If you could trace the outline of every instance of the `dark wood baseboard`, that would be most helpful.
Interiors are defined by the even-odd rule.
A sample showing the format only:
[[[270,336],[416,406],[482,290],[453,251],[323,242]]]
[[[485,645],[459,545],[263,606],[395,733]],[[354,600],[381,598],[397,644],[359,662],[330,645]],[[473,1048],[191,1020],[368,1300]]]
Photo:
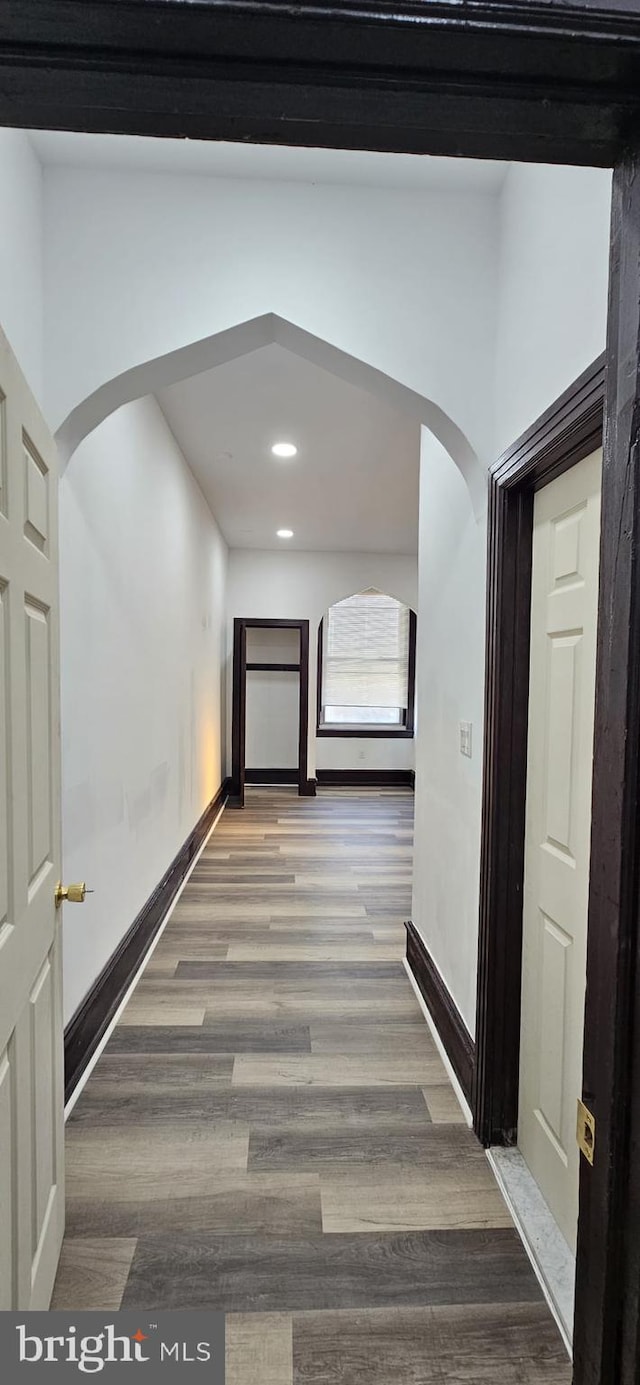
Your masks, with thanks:
[[[380,771],[376,770],[318,770],[315,778],[308,778],[299,792],[301,796],[315,797],[317,786],[342,786],[365,787],[402,786],[414,788],[415,784],[415,771],[403,770]],[[246,769],[245,774],[245,782],[250,785],[298,785],[298,773],[296,769],[275,768],[273,769]],[[242,806],[232,794],[228,802],[230,807]]]
[[[291,768],[245,768],[245,783],[259,785],[279,784],[298,785],[298,768],[296,766]]]
[[[423,941],[410,921],[405,924],[407,935],[407,961],[433,1020],[467,1101],[471,1103],[475,1057],[475,1044]]]
[[[158,930],[194,858],[206,837],[217,814],[227,799],[230,781],[226,778],[176,856],[162,879],[105,965],[91,989],[65,1029],[64,1041],[65,1061],[65,1102],[69,1099],[97,1047]]]
[[[312,797],[316,796],[316,778],[308,778],[299,786],[298,768],[281,768],[261,769],[246,769],[244,778],[247,785],[285,785],[298,786],[298,795]],[[231,795],[229,802],[230,807],[238,808],[244,806],[237,796]]]
[[[411,770],[344,770],[322,769],[317,771],[316,778],[308,778],[301,791],[301,796],[316,796],[316,785],[367,787],[398,786],[415,787],[415,772]],[[298,785],[298,771],[296,767],[288,768],[246,768],[245,773],[245,783],[249,785]],[[232,795],[228,806],[235,806]]]
[[[414,786],[414,772],[410,770],[373,770],[319,769],[316,776],[318,786],[350,786],[355,787]]]

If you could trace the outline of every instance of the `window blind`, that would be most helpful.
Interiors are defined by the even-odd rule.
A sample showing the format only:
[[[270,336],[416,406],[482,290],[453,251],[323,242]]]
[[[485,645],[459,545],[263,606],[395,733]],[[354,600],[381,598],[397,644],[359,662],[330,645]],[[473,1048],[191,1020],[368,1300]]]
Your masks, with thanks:
[[[408,702],[409,608],[391,597],[377,592],[365,592],[342,601],[330,608],[327,616],[323,655],[323,707],[370,707],[407,709]]]

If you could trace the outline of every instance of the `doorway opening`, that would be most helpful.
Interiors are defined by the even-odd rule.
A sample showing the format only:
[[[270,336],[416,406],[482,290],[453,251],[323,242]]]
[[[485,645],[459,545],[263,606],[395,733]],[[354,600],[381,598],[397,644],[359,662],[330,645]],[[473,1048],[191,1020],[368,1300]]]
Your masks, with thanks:
[[[596,628],[597,621],[600,479],[604,366],[599,359],[493,469],[490,485],[487,668],[477,1032],[473,1098],[475,1130],[487,1147],[555,1304],[567,1340],[573,1333],[574,1274],[584,1271],[584,1224],[576,1247],[579,1171],[575,1140],[577,1099],[581,1094],[583,1044],[589,1022],[589,995],[594,985],[593,952],[587,945]],[[550,1221],[553,1206],[560,1236]]]
[[[233,654],[231,807],[244,808],[245,784],[296,783],[299,796],[313,796],[316,784],[308,778],[309,621],[235,617],[234,621]]]

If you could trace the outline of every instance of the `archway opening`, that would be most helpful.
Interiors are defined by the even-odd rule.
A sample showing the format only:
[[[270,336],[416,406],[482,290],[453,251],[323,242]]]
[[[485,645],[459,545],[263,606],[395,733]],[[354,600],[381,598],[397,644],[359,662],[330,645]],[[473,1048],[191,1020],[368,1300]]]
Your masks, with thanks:
[[[485,502],[486,474],[481,462],[462,429],[435,401],[409,388],[394,378],[323,339],[271,312],[244,322],[131,368],[103,384],[72,410],[56,432],[61,472],[84,438],[111,414],[124,405],[254,352],[271,344],[275,344],[352,385],[378,397],[394,408],[427,428],[442,445],[462,473],[476,516],[481,513]]]

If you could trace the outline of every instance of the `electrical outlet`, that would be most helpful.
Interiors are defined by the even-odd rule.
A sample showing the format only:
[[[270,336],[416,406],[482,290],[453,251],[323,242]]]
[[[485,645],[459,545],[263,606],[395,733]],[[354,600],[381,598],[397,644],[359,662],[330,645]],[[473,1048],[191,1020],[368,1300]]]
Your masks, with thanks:
[[[459,726],[460,742],[460,754],[472,758],[472,723],[468,722],[460,722]]]

